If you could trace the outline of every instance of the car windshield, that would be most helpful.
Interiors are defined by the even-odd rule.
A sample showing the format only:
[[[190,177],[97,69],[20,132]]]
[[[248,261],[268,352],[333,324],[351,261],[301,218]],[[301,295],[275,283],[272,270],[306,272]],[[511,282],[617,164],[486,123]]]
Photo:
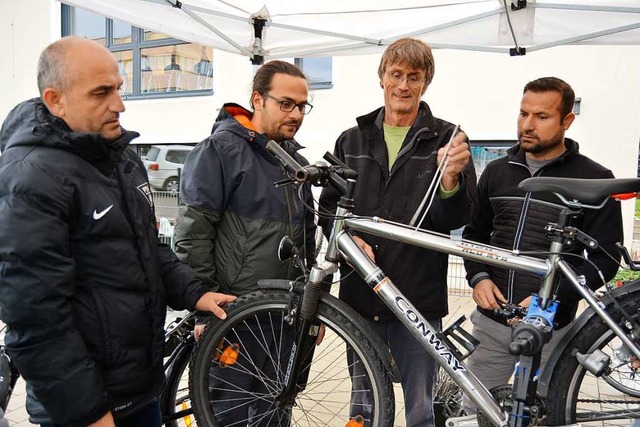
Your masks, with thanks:
[[[147,154],[146,159],[150,161],[156,161],[160,150],[159,148],[155,146],[150,148]]]

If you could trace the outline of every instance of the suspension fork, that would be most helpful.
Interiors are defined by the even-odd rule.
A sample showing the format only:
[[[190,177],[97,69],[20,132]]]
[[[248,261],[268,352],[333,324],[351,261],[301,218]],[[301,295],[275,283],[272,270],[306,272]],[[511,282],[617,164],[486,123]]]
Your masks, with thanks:
[[[295,338],[285,373],[283,389],[279,396],[279,400],[283,406],[292,406],[299,391],[304,388],[312,355],[313,347],[317,338],[318,328],[316,317],[319,300],[322,292],[322,280],[327,274],[324,269],[314,266],[312,268],[298,307],[299,313],[290,313],[290,321],[294,322],[293,326],[296,330]]]
[[[345,193],[339,200],[337,205],[336,216],[330,238],[324,263],[320,267],[312,266],[302,297],[297,316],[296,336],[285,375],[284,387],[280,397],[280,402],[287,406],[293,405],[297,393],[305,387],[307,377],[319,326],[315,320],[319,301],[322,290],[322,280],[327,276],[334,273],[337,269],[338,253],[336,242],[336,237],[341,232],[344,223],[342,218],[353,209],[353,194],[356,182],[352,179],[347,179]]]

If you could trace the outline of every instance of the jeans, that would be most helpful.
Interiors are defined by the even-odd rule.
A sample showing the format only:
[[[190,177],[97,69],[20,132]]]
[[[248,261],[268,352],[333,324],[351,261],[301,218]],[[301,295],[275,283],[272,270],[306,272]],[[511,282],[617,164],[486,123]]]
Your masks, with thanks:
[[[435,423],[433,404],[433,390],[437,381],[438,365],[406,327],[399,320],[390,320],[370,321],[369,323],[387,344],[401,374],[401,383],[404,396],[406,427],[433,427]],[[364,373],[357,368],[362,365],[356,361],[353,351],[349,349],[347,355],[349,364],[352,368],[352,387],[350,417],[361,415],[366,419],[370,419],[369,409],[372,403],[368,401],[368,395],[357,391],[369,389]],[[438,330],[441,330],[441,320],[428,320],[432,326]]]
[[[149,405],[148,405],[123,419],[116,422],[116,427],[162,427],[162,415],[159,401]],[[71,424],[61,424],[45,423],[40,425],[43,427],[71,427]]]

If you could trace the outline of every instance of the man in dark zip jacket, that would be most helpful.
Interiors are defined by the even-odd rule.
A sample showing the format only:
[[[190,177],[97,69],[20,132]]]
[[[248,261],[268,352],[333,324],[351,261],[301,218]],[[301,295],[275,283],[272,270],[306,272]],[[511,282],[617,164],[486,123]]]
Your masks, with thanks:
[[[254,76],[250,101],[253,112],[232,103],[224,105],[213,127],[212,135],[197,145],[188,155],[183,169],[181,185],[181,204],[174,236],[177,256],[193,268],[211,289],[239,296],[258,289],[258,281],[262,279],[295,279],[303,274],[292,261],[282,262],[278,259],[278,248],[283,236],[289,236],[304,255],[309,266],[314,262],[315,227],[313,211],[313,202],[309,185],[305,184],[300,193],[293,185],[275,187],[274,183],[291,175],[265,147],[270,140],[275,141],[300,164],[309,164],[297,151],[302,148],[293,138],[312,107],[308,102],[308,83],[301,70],[293,64],[283,61],[270,61],[259,68]],[[212,396],[219,425],[285,425],[289,420],[280,420],[280,424],[267,415],[274,410],[266,400],[256,399],[258,383],[252,375],[245,375],[237,370],[220,368],[211,378],[222,383],[212,387],[216,394]],[[263,377],[272,363],[263,348],[249,348],[254,341],[250,336],[241,341],[247,354],[251,354],[251,364]],[[223,390],[233,383],[234,390],[229,393]],[[196,337],[202,328],[198,324]]]
[[[454,131],[454,125],[433,116],[428,105],[420,100],[434,76],[434,60],[429,46],[420,41],[406,38],[392,43],[383,54],[378,72],[385,99],[384,107],[357,119],[357,126],[344,132],[336,142],[335,155],[358,173],[354,197],[356,215],[377,216],[408,225],[433,180],[437,167],[441,164],[447,145]],[[400,371],[405,403],[406,426],[434,426],[432,394],[437,372],[435,361],[361,278],[342,262],[341,273],[340,298],[356,309],[374,328],[388,345]],[[356,240],[422,315],[438,329],[447,311],[447,278],[448,256],[421,248],[368,235],[360,235]],[[476,177],[465,136],[460,132],[453,140],[448,152],[449,160],[431,207],[420,227],[447,234],[452,230],[462,227],[469,220],[475,194]],[[323,212],[334,213],[339,196],[334,189],[323,190],[320,203]],[[352,402],[352,416],[362,415],[367,402]],[[326,234],[330,230],[331,222],[324,219],[322,225]],[[358,389],[357,375],[353,375],[353,389]]]
[[[500,247],[527,252],[547,253],[551,242],[545,235],[544,227],[550,222],[556,222],[563,205],[556,195],[540,193],[526,193],[516,189],[520,182],[533,176],[548,176],[574,178],[614,178],[611,171],[580,153],[576,142],[563,136],[575,118],[572,108],[574,103],[574,92],[567,83],[557,78],[549,77],[535,80],[525,86],[518,121],[518,144],[509,149],[506,157],[491,162],[483,172],[478,185],[478,199],[471,222],[464,230],[463,238]],[[513,372],[515,359],[508,351],[512,330],[504,318],[494,315],[493,309],[505,302],[528,306],[531,295],[539,290],[541,280],[531,274],[498,268],[470,261],[465,261],[468,282],[473,289],[473,298],[479,307],[469,316],[474,325],[472,334],[482,342],[468,360],[468,366],[488,389],[507,383]],[[620,202],[610,199],[601,210],[586,209],[572,224],[599,242],[600,248],[592,251],[579,243],[564,250],[579,254],[587,248],[588,258],[598,269],[582,258],[569,256],[564,259],[585,276],[589,287],[596,290],[612,278],[618,270],[619,254],[614,244],[623,240]],[[576,313],[579,296],[570,284],[561,281],[556,296],[561,303],[556,318],[557,328],[551,341],[543,348],[542,365],[547,360],[555,345],[562,340]],[[475,411],[475,406],[465,397],[465,405],[468,410]]]
[[[158,242],[153,201],[143,164],[127,144],[139,134],[121,129],[118,115],[125,110],[118,90],[122,83],[115,57],[99,43],[78,37],[66,37],[48,46],[41,55],[38,67],[38,86],[42,97],[23,102],[9,114],[0,131],[0,267],[0,314],[7,327],[5,339],[8,351],[27,383],[27,408],[32,422],[47,426],[161,426],[158,399],[164,383],[163,361],[164,325],[167,302],[175,309],[209,309],[222,318],[226,316],[219,306],[233,298],[210,292],[191,270],[179,261],[168,247]]]

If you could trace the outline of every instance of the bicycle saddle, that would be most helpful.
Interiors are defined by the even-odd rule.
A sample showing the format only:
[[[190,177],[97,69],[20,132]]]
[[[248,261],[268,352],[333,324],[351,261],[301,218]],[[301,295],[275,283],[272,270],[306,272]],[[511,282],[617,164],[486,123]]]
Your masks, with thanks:
[[[640,178],[614,179],[584,179],[570,178],[548,177],[536,177],[526,179],[518,185],[518,189],[529,192],[550,192],[558,194],[569,200],[574,200],[588,204],[594,204],[602,202],[605,198],[615,194],[635,193],[640,191]]]

